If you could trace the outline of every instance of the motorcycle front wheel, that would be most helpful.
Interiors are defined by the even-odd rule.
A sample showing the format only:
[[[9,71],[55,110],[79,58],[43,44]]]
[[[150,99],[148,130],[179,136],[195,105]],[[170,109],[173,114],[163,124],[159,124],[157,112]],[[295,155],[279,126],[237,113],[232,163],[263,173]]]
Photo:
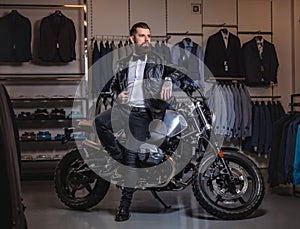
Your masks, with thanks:
[[[223,151],[225,160],[232,175],[233,176],[229,176],[227,169],[220,160],[213,155],[206,156],[199,164],[193,175],[193,192],[199,204],[209,213],[217,217],[228,220],[243,219],[252,214],[260,205],[264,196],[264,182],[261,173],[253,161],[237,151],[227,149]]]
[[[87,166],[82,158],[78,149],[74,149],[65,155],[58,164],[55,170],[54,181],[55,185],[55,189],[58,197],[65,205],[75,210],[85,210],[95,206],[103,199],[109,189],[110,183],[98,176],[91,170]]]

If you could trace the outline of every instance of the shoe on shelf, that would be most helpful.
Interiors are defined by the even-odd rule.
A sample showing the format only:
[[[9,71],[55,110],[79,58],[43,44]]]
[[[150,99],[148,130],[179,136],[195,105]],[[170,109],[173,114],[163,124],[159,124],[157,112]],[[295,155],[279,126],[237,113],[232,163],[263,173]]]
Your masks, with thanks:
[[[64,109],[62,108],[54,108],[50,113],[50,117],[53,119],[65,119],[66,116],[65,115],[66,113]]]
[[[129,207],[124,207],[120,206],[116,215],[115,220],[115,221],[120,222],[128,220],[130,218],[130,214]]]

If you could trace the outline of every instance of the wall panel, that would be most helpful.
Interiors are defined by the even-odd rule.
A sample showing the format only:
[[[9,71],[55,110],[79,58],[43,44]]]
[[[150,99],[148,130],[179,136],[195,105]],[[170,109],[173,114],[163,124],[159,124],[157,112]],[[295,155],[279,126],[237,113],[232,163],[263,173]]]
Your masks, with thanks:
[[[150,27],[151,29],[151,33],[154,35],[165,35],[166,33],[166,20],[165,1],[163,0],[131,0],[130,3],[130,26],[137,22],[142,21],[146,22]]]
[[[184,1],[180,0],[167,0],[167,4],[168,26],[168,32],[173,33],[181,33],[186,32],[197,33],[201,32],[202,28],[202,1],[200,0],[188,0]],[[195,14],[192,10],[192,4],[195,4],[200,5],[200,12]]]
[[[92,15],[91,21],[92,19],[92,30],[93,35],[129,35],[128,28],[128,1],[110,0],[92,0],[92,4],[90,4],[90,12]]]
[[[251,0],[253,1],[245,0],[239,0],[238,3],[238,26],[240,31],[258,31],[258,30],[267,32],[271,32],[271,4],[270,0]]]
[[[221,24],[225,23],[227,24],[236,25],[237,21],[237,17],[236,0],[203,0],[203,23],[206,24]]]

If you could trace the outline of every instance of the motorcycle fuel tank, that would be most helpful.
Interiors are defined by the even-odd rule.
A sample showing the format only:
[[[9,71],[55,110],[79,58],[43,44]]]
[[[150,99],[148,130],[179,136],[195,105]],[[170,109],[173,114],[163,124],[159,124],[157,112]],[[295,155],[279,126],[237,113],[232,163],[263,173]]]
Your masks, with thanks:
[[[155,141],[162,139],[166,137],[172,137],[178,134],[187,128],[188,124],[183,116],[175,111],[169,110],[167,110],[163,121],[159,120],[153,120],[150,125],[149,128],[151,139]]]

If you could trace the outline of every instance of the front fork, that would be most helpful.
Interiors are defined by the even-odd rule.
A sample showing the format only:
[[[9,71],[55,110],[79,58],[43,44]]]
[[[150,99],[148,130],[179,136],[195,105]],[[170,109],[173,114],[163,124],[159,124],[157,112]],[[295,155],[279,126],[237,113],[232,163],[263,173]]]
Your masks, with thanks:
[[[232,173],[229,167],[224,158],[224,155],[220,146],[219,145],[217,140],[215,139],[213,134],[211,134],[212,132],[212,126],[207,119],[204,113],[200,102],[198,101],[196,104],[196,110],[201,120],[204,125],[204,131],[210,133],[210,139],[207,139],[208,143],[209,141],[210,143],[214,149],[214,150],[217,154],[218,157],[230,176],[231,177],[232,177]],[[201,133],[201,130],[199,129],[199,133]],[[196,125],[197,126],[199,127],[200,126]]]

